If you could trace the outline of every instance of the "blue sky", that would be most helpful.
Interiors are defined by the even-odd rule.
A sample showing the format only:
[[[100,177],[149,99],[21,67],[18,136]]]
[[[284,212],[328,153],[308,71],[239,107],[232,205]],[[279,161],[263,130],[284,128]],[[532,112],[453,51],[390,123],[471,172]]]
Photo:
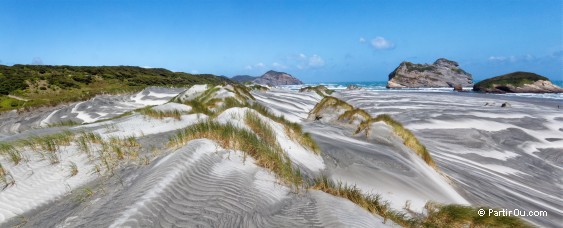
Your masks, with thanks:
[[[171,1],[93,1],[83,0],[51,1],[1,0],[0,5],[0,65],[39,63],[53,65],[130,65],[167,68],[171,70],[195,73],[210,73],[229,76],[242,74],[259,75],[270,69],[285,71],[308,82],[363,81],[387,80],[387,75],[401,62],[431,63],[441,56],[456,61],[477,80],[515,71],[531,71],[556,80],[563,80],[563,1],[558,0],[434,1]]]

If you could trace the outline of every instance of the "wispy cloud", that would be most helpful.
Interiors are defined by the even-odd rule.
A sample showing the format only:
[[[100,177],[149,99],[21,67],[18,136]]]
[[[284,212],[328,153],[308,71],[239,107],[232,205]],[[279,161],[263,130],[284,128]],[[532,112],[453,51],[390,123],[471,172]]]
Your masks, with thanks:
[[[372,39],[370,43],[373,48],[380,50],[384,50],[393,49],[395,46],[396,45],[392,42],[384,38],[384,37],[379,36]]]
[[[277,70],[289,70],[296,69],[300,70],[313,69],[320,68],[325,66],[325,60],[320,56],[316,54],[309,55],[302,53],[291,55],[284,57],[286,58],[279,59],[271,64],[267,65],[261,62],[253,65],[246,65],[243,69],[250,70],[264,70],[268,67]]]
[[[287,69],[287,66],[283,64],[277,62],[273,62],[275,63],[272,63],[272,68],[281,70],[286,69]]]
[[[490,56],[488,59],[489,61],[494,62],[513,62],[532,61],[537,60],[538,58],[530,54],[525,54],[527,55],[521,55],[517,56],[513,55],[507,56]]]
[[[296,58],[293,59],[295,67],[298,69],[302,69],[319,68],[324,66],[325,62],[323,58],[316,54],[314,54],[310,56],[308,56],[302,53],[299,53]]]
[[[360,43],[365,43],[366,41],[364,37],[360,37],[359,40]]]
[[[262,69],[266,68],[266,65],[264,63],[260,62],[258,63],[253,65],[249,65],[245,66],[245,69],[249,70],[258,69]]]
[[[321,57],[317,55],[312,55],[308,60],[308,66],[314,68],[316,68],[324,66],[325,64],[324,60]]]

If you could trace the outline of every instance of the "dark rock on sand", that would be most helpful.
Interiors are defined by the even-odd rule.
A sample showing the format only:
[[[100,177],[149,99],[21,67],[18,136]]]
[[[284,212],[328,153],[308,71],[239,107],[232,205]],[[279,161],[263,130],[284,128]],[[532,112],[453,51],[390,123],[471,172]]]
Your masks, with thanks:
[[[409,62],[402,62],[394,71],[389,74],[389,80],[386,88],[417,88],[440,87],[454,87],[454,85],[469,86],[473,86],[472,75],[459,68],[459,63],[441,57],[432,64],[416,64]]]
[[[548,78],[538,75],[534,73],[526,72],[514,72],[511,73],[495,77],[484,80],[474,85],[473,89],[474,91],[492,93],[559,93],[563,92],[563,89],[551,83]]]

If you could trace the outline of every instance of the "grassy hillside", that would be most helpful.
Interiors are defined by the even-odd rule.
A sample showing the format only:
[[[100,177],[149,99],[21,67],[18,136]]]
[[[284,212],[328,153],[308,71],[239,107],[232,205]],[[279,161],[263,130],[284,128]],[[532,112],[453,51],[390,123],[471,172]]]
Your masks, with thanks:
[[[526,72],[515,72],[499,76],[498,76],[481,81],[473,86],[478,90],[482,88],[491,88],[495,85],[506,85],[510,84],[517,87],[526,84],[530,84],[536,81],[541,80],[549,81],[549,79],[545,77],[538,75],[534,73]]]
[[[208,74],[196,75],[180,72],[174,72],[160,68],[145,68],[129,66],[59,66],[37,65],[20,65],[8,66],[0,65],[0,112],[16,109],[43,106],[51,106],[66,102],[84,100],[102,93],[117,93],[137,91],[149,86],[180,86],[196,84],[218,84],[232,81],[227,78]]]

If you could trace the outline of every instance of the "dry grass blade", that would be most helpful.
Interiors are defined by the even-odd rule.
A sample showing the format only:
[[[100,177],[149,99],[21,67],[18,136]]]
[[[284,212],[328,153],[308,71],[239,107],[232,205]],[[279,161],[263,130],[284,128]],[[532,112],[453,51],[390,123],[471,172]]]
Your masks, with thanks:
[[[206,121],[188,127],[178,133],[170,139],[169,146],[180,146],[185,144],[192,139],[205,138],[213,140],[217,142],[224,148],[240,150],[254,158],[259,166],[266,168],[272,171],[282,180],[286,183],[296,187],[300,186],[302,182],[302,178],[299,170],[293,168],[291,162],[277,144],[271,144],[260,138],[254,133],[247,130],[238,128],[230,124],[223,125],[213,121]],[[266,132],[268,128],[264,126],[257,126]],[[271,133],[262,132],[261,134],[266,135]]]

